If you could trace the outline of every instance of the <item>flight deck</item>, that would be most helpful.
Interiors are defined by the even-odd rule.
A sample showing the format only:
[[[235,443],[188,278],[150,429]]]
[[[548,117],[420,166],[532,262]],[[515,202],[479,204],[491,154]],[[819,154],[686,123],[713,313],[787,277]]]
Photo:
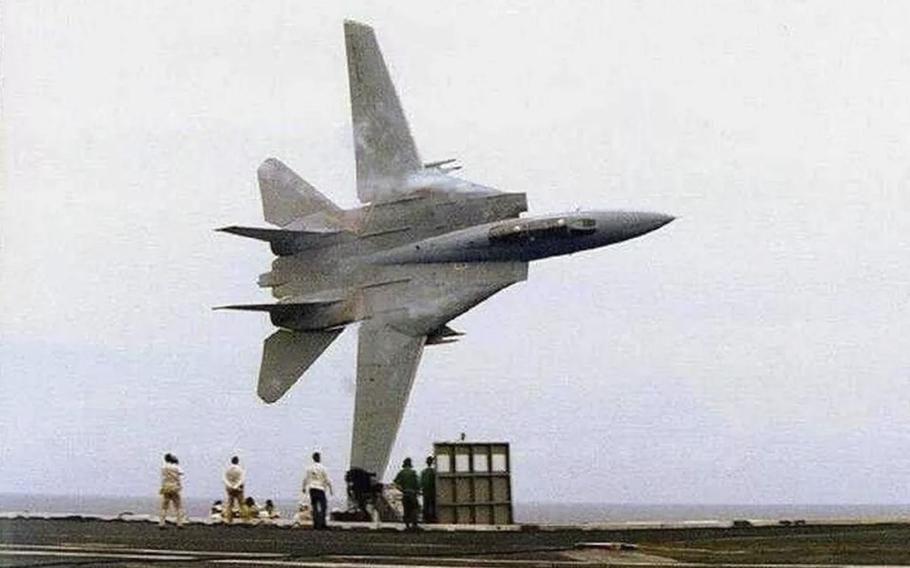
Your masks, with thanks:
[[[783,525],[774,521],[738,523],[724,521],[651,525],[635,524],[539,526],[535,525],[483,526],[438,525],[415,532],[401,530],[400,525],[338,524],[323,532],[283,525],[210,525],[197,520],[180,529],[171,525],[161,530],[151,519],[113,520],[85,517],[27,517],[8,514],[0,519],[0,566],[197,566],[274,566],[278,567],[405,566],[563,567],[620,565],[637,566],[677,566],[722,565],[748,567],[784,565],[804,567],[860,565],[873,566],[910,565],[910,523],[891,521],[857,523],[846,520]]]

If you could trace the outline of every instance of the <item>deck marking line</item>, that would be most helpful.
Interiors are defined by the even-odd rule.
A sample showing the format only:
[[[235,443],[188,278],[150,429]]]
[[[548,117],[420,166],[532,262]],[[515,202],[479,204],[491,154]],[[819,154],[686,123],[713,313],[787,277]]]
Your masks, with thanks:
[[[103,553],[49,551],[33,550],[0,550],[0,556],[26,556],[49,557],[78,558],[120,559],[129,560],[154,560],[195,561],[199,559],[195,556],[187,555],[141,555],[137,554]]]
[[[472,565],[489,563],[498,564],[525,564],[532,563],[536,564],[545,563],[552,563],[552,560],[527,560],[505,559],[488,559],[469,557],[418,556],[399,557],[388,555],[327,555],[325,558],[355,561],[368,561],[374,559],[381,559],[386,561],[400,559],[429,562],[445,562],[459,565],[464,564]],[[565,561],[571,563],[578,562],[570,559]],[[490,554],[496,554],[503,553],[502,551],[497,551]],[[673,565],[678,566],[675,562]]]
[[[58,545],[12,544],[0,543],[0,549],[14,549],[19,548],[28,550],[65,552],[69,551],[80,552],[114,553],[116,552],[153,555],[157,554],[202,556],[220,558],[232,558],[236,557],[251,558],[285,558],[288,554],[267,552],[236,552],[162,549],[136,548],[127,548],[123,545],[114,545],[110,550],[102,545],[80,546],[72,544]]]
[[[279,566],[305,568],[398,568],[406,567],[409,568],[439,568],[440,564],[429,565],[425,565],[405,563],[396,564],[354,563],[315,561],[271,560],[258,561],[256,560],[240,560],[234,561],[227,559],[211,560],[211,563],[218,564],[235,564],[263,566]],[[528,561],[535,565],[539,565],[540,561]],[[404,556],[401,560],[408,560]]]

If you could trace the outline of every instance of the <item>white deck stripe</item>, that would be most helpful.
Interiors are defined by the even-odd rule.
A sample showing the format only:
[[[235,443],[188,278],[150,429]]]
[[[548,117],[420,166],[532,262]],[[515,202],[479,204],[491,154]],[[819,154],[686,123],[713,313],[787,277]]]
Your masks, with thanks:
[[[70,551],[69,552],[59,551],[28,550],[0,550],[0,556],[24,556],[47,557],[80,558],[97,558],[112,559],[135,560],[173,560],[194,561],[198,558],[190,555],[148,555],[98,552],[98,553]]]
[[[548,563],[554,562],[550,560],[526,560],[504,559],[490,559],[476,558],[472,556],[455,557],[425,556],[407,556],[408,560],[429,562],[440,561],[444,561],[453,565],[462,564],[474,565],[494,563],[495,564],[516,564],[518,565],[531,563],[535,564]],[[353,561],[360,561],[361,565],[372,560],[392,561],[400,557],[385,555],[369,556],[371,555],[329,555],[324,557],[326,558]],[[568,558],[561,562],[576,563],[579,561]],[[554,549],[554,551],[559,551],[564,549]],[[676,562],[672,566],[679,566]],[[638,565],[639,561],[634,563]]]
[[[86,552],[111,553],[120,552],[124,553],[152,555],[159,554],[203,556],[217,558],[232,558],[236,557],[247,558],[283,558],[288,554],[278,553],[234,552],[194,550],[154,549],[144,548],[130,548],[117,544],[108,546],[103,544],[79,545],[74,544],[56,545],[8,544],[0,543],[0,549],[14,549],[18,548],[29,550],[55,552]]]
[[[425,565],[406,563],[392,564],[362,563],[315,561],[273,560],[260,561],[254,560],[240,560],[234,561],[226,559],[220,560],[213,560],[212,563],[219,564],[236,564],[262,566],[278,566],[302,568],[398,568],[406,567],[411,568],[439,568],[440,564]],[[528,561],[529,565],[540,566],[540,561]]]

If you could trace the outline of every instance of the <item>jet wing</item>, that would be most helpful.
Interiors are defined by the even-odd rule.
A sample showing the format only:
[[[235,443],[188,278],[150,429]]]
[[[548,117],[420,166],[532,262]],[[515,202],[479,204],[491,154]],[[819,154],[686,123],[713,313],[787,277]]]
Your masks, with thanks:
[[[344,24],[352,117],[353,136],[355,151],[357,190],[359,200],[364,203],[374,203],[406,197],[418,190],[432,190],[448,192],[499,193],[494,189],[446,174],[461,168],[451,158],[422,164],[394,85],[389,74],[374,32],[370,26],[348,20]]]
[[[488,262],[487,263],[410,265],[397,268],[398,284],[380,295],[371,296],[369,290],[364,290],[364,301],[376,303],[379,314],[361,324],[359,335],[355,412],[352,439],[351,466],[374,472],[381,478],[384,473],[402,418],[427,336],[451,335],[445,324],[504,288],[527,277],[527,262]],[[382,304],[388,304],[389,309],[382,311]]]
[[[347,20],[344,25],[351,101],[356,163],[357,190],[360,202],[369,202],[381,199],[403,186],[409,175],[420,172],[423,168],[420,160],[397,94],[388,72],[372,28],[366,25]]]
[[[356,397],[352,441],[351,466],[383,475],[403,414],[427,336],[413,336],[401,333],[380,320],[368,320],[361,324],[359,331]]]

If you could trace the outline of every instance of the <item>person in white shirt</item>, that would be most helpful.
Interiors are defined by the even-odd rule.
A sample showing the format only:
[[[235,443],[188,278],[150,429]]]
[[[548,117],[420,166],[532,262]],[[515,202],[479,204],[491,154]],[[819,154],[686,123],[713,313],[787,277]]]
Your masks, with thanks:
[[[243,503],[245,473],[239,464],[239,459],[236,455],[231,458],[231,464],[224,473],[223,479],[227,497],[224,509],[225,519],[227,523],[232,523],[234,506],[235,505],[242,511]]]
[[[176,457],[169,453],[164,455],[164,463],[161,469],[161,486],[159,492],[161,496],[161,511],[159,519],[159,526],[163,528],[165,527],[167,511],[172,503],[176,513],[176,523],[178,528],[182,528],[184,517],[181,502],[180,492],[182,488],[182,480],[183,472]]]
[[[312,455],[313,462],[306,470],[303,483],[303,491],[305,498],[308,494],[310,498],[314,529],[323,529],[327,528],[326,521],[326,511],[327,505],[326,490],[333,494],[332,486],[326,469],[321,463],[321,456],[319,452],[314,452]]]

